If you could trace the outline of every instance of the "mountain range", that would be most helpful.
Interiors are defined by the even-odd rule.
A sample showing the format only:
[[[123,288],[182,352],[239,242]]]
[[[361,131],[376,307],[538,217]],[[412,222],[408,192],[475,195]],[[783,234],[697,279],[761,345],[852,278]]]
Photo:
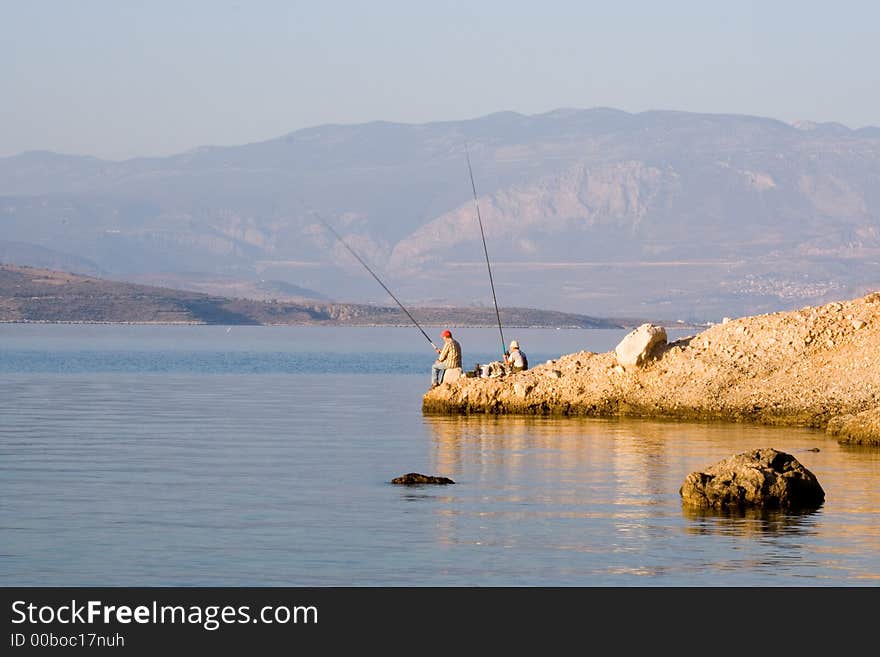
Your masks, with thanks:
[[[229,147],[206,147],[168,157],[113,161],[47,152],[30,152],[0,160],[0,262],[58,269],[116,280],[256,299],[304,300],[389,304],[389,296],[324,225],[325,220],[403,302],[417,306],[492,306],[488,259],[499,306],[539,308],[595,316],[647,316],[698,322],[798,307],[858,296],[877,287],[880,256],[880,127],[853,129],[834,123],[786,123],[764,117],[660,111],[633,114],[613,109],[560,109],[531,117],[507,111],[471,120],[414,124],[378,123],[315,126],[264,142]],[[477,201],[475,205],[466,155],[470,155]],[[477,210],[485,233],[485,251]]]

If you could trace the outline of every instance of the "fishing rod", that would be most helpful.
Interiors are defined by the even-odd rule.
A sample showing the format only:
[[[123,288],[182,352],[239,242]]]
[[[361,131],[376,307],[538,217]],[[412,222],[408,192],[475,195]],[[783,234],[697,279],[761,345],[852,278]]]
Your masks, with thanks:
[[[379,284],[391,297],[415,325],[421,332],[435,350],[439,352],[439,348],[433,343],[428,335],[410,313],[390,290],[364,261],[343,239],[335,229],[316,212],[311,213],[320,220],[325,226],[337,239],[358,261],[372,276]]]
[[[480,213],[475,186],[473,173],[471,165],[466,141],[464,145],[468,168],[472,185],[473,195],[482,241],[485,256],[496,315],[501,340],[502,354],[506,356],[506,344],[503,333],[491,269],[483,226]]]

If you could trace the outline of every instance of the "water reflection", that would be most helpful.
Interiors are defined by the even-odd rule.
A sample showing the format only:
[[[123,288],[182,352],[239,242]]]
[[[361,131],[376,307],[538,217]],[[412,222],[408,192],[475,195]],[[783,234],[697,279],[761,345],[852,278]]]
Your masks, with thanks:
[[[612,492],[608,501],[621,504],[659,504],[678,491],[686,475],[736,453],[759,447],[776,446],[792,453],[807,466],[826,458],[815,445],[828,443],[822,432],[718,423],[681,423],[624,419],[566,418],[523,416],[475,415],[471,416],[428,416],[423,418],[432,438],[432,463],[437,473],[455,478],[467,477],[488,480],[528,478],[539,481],[551,477],[558,483],[582,484],[590,481],[603,490]]]
[[[645,505],[656,504],[668,491],[667,479],[670,467],[668,446],[660,434],[635,430],[630,424],[604,420],[568,421],[559,418],[482,416],[465,417],[426,417],[425,421],[433,437],[433,467],[437,473],[490,486],[495,482],[506,482],[504,490],[526,489],[525,482],[542,481],[544,490],[538,500],[581,506],[585,501],[624,505],[634,504]]]
[[[788,512],[762,509],[742,509],[723,511],[699,508],[683,505],[682,516],[689,521],[685,531],[699,535],[712,535],[763,536],[816,534],[816,523],[821,519],[821,509]]]
[[[430,436],[433,473],[451,477],[458,483],[444,502],[434,507],[434,540],[441,546],[476,545],[543,554],[545,561],[554,562],[554,553],[564,560],[558,571],[567,573],[568,581],[614,582],[621,577],[655,578],[666,582],[686,583],[697,571],[704,577],[754,579],[842,577],[848,581],[869,582],[880,576],[880,564],[872,556],[880,547],[880,449],[873,454],[842,447],[821,431],[723,423],[684,423],[625,419],[560,418],[476,415],[457,417],[428,416],[422,419]],[[790,453],[817,476],[827,496],[819,510],[801,512],[757,510],[726,513],[683,506],[679,490],[687,475],[741,452],[766,446]]]
[[[423,345],[412,348],[414,375],[352,373],[351,348],[403,358],[411,349],[385,332],[277,331],[263,327],[243,335],[204,327],[159,328],[139,327],[109,328],[21,326],[15,349],[31,352],[34,360],[0,376],[0,524],[3,528],[0,582],[9,585],[217,585],[221,586],[556,585],[877,585],[880,565],[880,449],[843,448],[819,431],[736,425],[565,418],[423,417],[420,403],[425,381]],[[825,505],[814,515],[793,518],[686,517],[678,491],[686,476],[743,450],[769,446],[793,454],[816,475],[826,493]],[[249,353],[295,352],[320,372],[240,372],[241,360],[204,357],[230,349],[251,362]],[[389,484],[389,478],[413,470],[452,477],[457,484],[410,489]],[[91,352],[90,367],[76,374],[42,366],[56,353]],[[156,374],[136,370],[154,353],[171,353],[185,371]],[[137,371],[109,372],[121,357]],[[0,327],[0,342],[8,349],[9,327]],[[594,333],[586,330],[571,339],[586,340]]]

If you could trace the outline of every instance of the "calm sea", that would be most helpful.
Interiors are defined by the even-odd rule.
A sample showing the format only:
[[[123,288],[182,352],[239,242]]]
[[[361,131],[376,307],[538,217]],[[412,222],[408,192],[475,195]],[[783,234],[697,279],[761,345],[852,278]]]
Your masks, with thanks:
[[[434,352],[416,328],[384,329],[272,327],[51,325],[0,325],[0,580],[3,586],[341,586],[876,586],[880,580],[880,449],[844,448],[819,431],[730,424],[689,424],[650,421],[489,417],[422,417],[421,398],[428,386]],[[813,513],[728,516],[684,511],[678,490],[686,475],[743,450],[770,446],[793,454],[817,476],[826,493],[825,505]],[[578,350],[607,351],[626,331],[507,329],[505,340],[518,339],[533,364]],[[492,329],[457,329],[466,367],[499,358],[501,339]],[[412,471],[450,476],[456,485],[410,488],[389,484],[391,478]]]

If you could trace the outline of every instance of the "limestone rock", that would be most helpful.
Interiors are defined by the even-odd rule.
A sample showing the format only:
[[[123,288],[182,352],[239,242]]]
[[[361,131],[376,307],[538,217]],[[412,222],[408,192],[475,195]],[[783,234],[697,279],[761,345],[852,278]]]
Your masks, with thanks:
[[[458,367],[459,368],[448,368],[443,372],[442,383],[451,383],[463,377],[462,368]]]
[[[826,427],[826,434],[838,437],[838,443],[843,444],[880,446],[880,407],[853,414],[846,414],[834,417],[828,423]]]
[[[806,509],[819,507],[824,501],[824,492],[815,476],[791,455],[771,448],[765,448],[748,451],[731,457],[712,466],[703,472],[694,472],[687,476],[680,490],[683,503],[692,506],[717,509],[765,508],[770,509]]]
[[[615,352],[618,364],[625,368],[642,365],[655,351],[658,347],[665,346],[667,342],[667,335],[664,327],[651,324],[643,324],[627,335],[615,348]]]
[[[454,484],[454,481],[446,477],[420,474],[421,473],[408,473],[395,478],[390,482],[393,484],[407,485],[430,484],[440,484],[438,485]]]
[[[514,394],[518,397],[524,399],[533,390],[533,386],[529,384],[517,383],[514,386]]]

